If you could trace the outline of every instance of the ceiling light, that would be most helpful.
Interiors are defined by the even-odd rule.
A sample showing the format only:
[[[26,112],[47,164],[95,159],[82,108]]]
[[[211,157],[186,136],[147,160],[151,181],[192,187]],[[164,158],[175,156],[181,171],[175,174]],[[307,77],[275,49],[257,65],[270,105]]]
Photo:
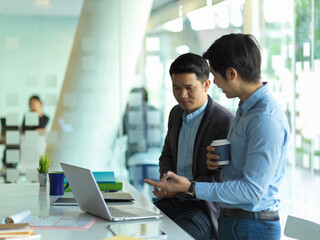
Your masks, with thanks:
[[[183,29],[183,19],[181,18],[177,18],[177,19],[169,21],[164,24],[164,29],[165,29],[172,32],[181,32]]]

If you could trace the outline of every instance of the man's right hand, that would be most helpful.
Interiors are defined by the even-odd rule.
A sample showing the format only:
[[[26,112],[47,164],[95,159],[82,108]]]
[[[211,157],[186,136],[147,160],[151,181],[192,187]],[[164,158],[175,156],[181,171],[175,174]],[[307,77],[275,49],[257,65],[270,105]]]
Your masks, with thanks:
[[[213,154],[213,152],[215,149],[214,147],[210,146],[208,146],[207,149],[208,153],[207,154],[207,161],[206,161],[208,169],[211,170],[215,170],[219,168],[220,167],[222,167],[215,161],[218,160],[220,158],[219,155]]]
[[[157,188],[159,187],[154,187],[154,191],[151,192],[156,196],[156,197],[161,199],[162,198],[172,198],[176,196],[177,192],[169,192],[162,189]],[[166,176],[162,176],[162,178],[158,181],[161,182],[167,182]]]
[[[168,192],[161,189],[160,190],[156,187],[154,187],[154,191],[151,192],[156,196],[156,197],[160,199],[163,198],[172,198],[176,196],[177,192]]]

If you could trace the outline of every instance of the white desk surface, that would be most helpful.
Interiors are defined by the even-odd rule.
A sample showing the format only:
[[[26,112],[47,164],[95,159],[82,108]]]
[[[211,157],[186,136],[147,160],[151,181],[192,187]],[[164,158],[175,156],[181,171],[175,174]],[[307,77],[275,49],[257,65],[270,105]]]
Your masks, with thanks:
[[[41,188],[38,183],[32,183],[30,184],[0,184],[0,220],[2,221],[3,218],[17,212],[27,209],[31,210],[31,215],[40,216],[71,216],[75,217],[86,216],[92,216],[82,211],[76,206],[53,206],[53,201],[60,196],[49,196],[49,185]],[[116,224],[122,224],[107,221],[96,216],[97,220],[88,230],[42,229],[35,229],[35,232],[41,234],[41,240],[54,240],[75,239],[79,240],[86,239],[97,240],[109,238],[113,236],[107,229],[107,225]],[[184,231],[170,219],[166,215],[161,220],[150,220],[128,221],[125,223],[143,223],[150,222],[158,226],[162,231],[166,232],[168,236],[167,240],[183,240],[194,239]],[[131,193],[135,200],[133,205],[142,208],[149,210],[157,210],[155,206],[128,183],[124,183],[123,190]],[[73,197],[72,193],[68,192],[63,197]],[[113,205],[119,205],[119,203],[117,204],[113,203]]]

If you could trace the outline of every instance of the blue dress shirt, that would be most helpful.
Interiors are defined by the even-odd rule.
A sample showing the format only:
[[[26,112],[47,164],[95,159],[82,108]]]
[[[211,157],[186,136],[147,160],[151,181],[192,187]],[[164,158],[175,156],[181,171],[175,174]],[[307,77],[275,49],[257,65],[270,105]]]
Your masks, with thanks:
[[[182,116],[182,123],[179,135],[178,145],[177,168],[177,175],[184,176],[190,180],[194,178],[192,173],[193,153],[195,140],[199,126],[201,122],[204,112],[208,102],[208,99],[204,105],[194,112],[187,115],[185,110]]]
[[[221,174],[222,183],[196,183],[196,194],[197,198],[219,203],[222,208],[238,208],[249,211],[274,211],[279,209],[280,199],[277,195],[279,190],[279,186],[283,178],[285,171],[286,158],[290,132],[288,122],[284,112],[281,107],[274,99],[268,89],[268,84],[265,84],[253,93],[249,97],[245,102],[240,102],[236,115],[231,125],[228,135],[228,139],[231,143],[231,163],[223,167]]]

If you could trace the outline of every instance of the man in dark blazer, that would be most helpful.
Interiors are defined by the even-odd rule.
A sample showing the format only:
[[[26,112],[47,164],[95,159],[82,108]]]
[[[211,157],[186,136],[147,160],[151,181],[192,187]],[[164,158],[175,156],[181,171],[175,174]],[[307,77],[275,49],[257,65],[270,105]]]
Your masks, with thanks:
[[[172,64],[169,71],[172,79],[173,93],[178,104],[171,110],[168,123],[168,129],[161,156],[159,160],[160,170],[160,181],[166,181],[164,175],[167,171],[172,171],[186,177],[190,180],[211,182],[214,181],[219,181],[220,174],[219,170],[209,170],[206,163],[207,157],[207,147],[214,140],[227,138],[228,132],[233,115],[231,112],[219,104],[213,101],[211,97],[207,95],[207,91],[211,83],[209,79],[209,67],[207,63],[201,56],[190,53],[179,56]],[[211,239],[213,235],[217,240],[217,207],[216,203],[210,203],[203,200],[199,201],[191,198],[187,194],[175,192],[176,193],[168,192],[154,188],[153,194],[161,199],[154,204],[195,239]]]

